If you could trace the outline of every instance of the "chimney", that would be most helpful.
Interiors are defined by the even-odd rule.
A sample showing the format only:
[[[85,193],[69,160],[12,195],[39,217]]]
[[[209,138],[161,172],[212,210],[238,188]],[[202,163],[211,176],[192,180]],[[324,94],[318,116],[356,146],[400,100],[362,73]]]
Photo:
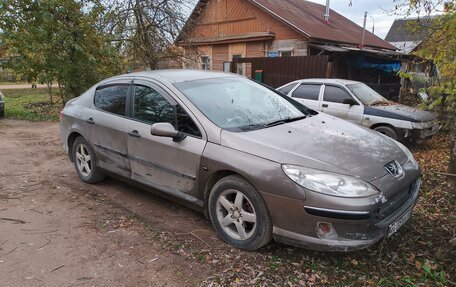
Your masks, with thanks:
[[[329,24],[329,19],[330,15],[329,14],[330,10],[329,5],[330,7],[330,0],[326,0],[326,7],[324,17],[324,22],[325,24]]]

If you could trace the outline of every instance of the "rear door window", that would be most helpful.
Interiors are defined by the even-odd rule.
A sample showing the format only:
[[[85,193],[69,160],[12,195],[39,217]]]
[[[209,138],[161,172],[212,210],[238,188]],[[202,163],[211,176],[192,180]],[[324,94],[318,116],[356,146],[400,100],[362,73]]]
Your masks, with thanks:
[[[94,99],[94,103],[97,108],[104,111],[118,115],[125,116],[126,104],[127,98],[129,91],[130,85],[126,84],[120,84],[118,85],[111,85],[103,87],[97,88]]]
[[[346,91],[341,88],[333,86],[326,86],[325,89],[324,96],[323,100],[327,102],[341,103],[342,105],[344,102],[344,100],[353,100],[352,96],[347,93]]]
[[[317,84],[302,84],[293,92],[292,96],[296,98],[298,98],[312,100],[318,101],[320,92],[321,85]]]

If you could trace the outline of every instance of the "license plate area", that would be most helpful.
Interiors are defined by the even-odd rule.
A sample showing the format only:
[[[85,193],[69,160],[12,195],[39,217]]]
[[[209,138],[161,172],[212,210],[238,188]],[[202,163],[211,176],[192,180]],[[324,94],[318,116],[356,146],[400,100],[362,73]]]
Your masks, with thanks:
[[[387,237],[389,237],[396,233],[400,228],[403,225],[410,219],[412,212],[412,210],[410,209],[398,219],[389,226],[387,234]]]

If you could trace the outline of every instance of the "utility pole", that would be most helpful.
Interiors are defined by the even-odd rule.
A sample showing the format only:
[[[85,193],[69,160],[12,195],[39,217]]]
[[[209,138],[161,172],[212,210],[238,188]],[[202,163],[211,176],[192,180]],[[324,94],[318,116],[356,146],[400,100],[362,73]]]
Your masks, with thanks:
[[[365,37],[366,24],[367,16],[367,12],[365,12],[364,15],[364,19],[363,28],[362,35],[361,44],[359,46],[360,49],[364,49]]]

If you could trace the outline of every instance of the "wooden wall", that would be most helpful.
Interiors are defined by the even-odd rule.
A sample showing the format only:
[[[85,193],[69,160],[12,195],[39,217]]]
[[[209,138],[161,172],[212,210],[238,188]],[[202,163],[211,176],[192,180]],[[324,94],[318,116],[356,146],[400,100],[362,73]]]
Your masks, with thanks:
[[[275,40],[292,39],[302,39],[303,36],[285,24],[255,6],[244,0],[210,0],[196,23],[196,27],[188,34],[187,38],[192,39],[199,39],[223,37],[259,32],[275,32]]]

